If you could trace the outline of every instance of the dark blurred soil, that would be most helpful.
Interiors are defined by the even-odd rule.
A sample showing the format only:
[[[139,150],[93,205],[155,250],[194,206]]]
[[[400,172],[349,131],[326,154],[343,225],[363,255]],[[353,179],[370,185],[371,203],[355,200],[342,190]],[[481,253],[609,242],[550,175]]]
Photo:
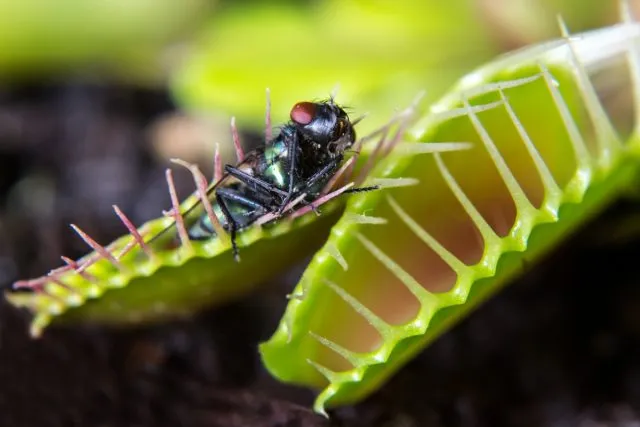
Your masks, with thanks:
[[[36,342],[27,336],[28,314],[0,303],[0,427],[109,426],[162,427],[310,426],[396,427],[462,426],[466,427],[535,426],[640,426],[640,267],[640,237],[617,243],[601,243],[593,236],[626,215],[640,216],[638,205],[619,203],[537,266],[528,266],[528,272],[416,358],[365,403],[333,412],[330,422],[310,411],[313,393],[275,383],[260,365],[256,344],[270,335],[284,306],[286,289],[273,285],[242,301],[182,321],[128,330],[108,330],[97,327],[53,328]],[[161,161],[153,154],[147,131],[152,122],[175,108],[166,94],[123,87],[71,84],[0,89],[0,284],[9,285],[13,279],[37,276],[59,265],[59,255],[80,256],[86,249],[67,226],[72,221],[104,243],[124,232],[110,208],[115,202],[137,223],[150,219],[169,206]],[[188,190],[189,177],[177,183]]]

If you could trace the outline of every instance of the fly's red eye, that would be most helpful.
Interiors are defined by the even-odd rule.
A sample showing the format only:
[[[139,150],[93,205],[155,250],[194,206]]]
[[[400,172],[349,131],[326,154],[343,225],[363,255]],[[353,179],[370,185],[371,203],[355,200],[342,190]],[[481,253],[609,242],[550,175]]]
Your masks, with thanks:
[[[316,104],[309,102],[301,102],[294,105],[291,111],[290,116],[291,120],[297,124],[302,125],[306,125],[310,123],[314,118],[316,113]]]

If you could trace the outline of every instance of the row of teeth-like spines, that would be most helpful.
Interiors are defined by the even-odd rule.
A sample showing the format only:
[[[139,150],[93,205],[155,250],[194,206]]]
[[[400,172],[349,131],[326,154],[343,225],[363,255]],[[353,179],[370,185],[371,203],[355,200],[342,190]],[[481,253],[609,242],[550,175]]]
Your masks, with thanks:
[[[445,181],[479,231],[484,241],[485,252],[475,267],[466,265],[425,230],[389,195],[385,198],[397,216],[457,274],[457,281],[449,292],[436,295],[428,291],[386,253],[360,233],[355,235],[357,241],[404,284],[421,304],[418,315],[409,324],[394,326],[384,321],[339,285],[326,279],[324,283],[369,323],[381,336],[384,343],[376,350],[366,354],[356,353],[312,331],[308,333],[321,344],[338,354],[353,365],[353,369],[337,373],[310,358],[306,361],[328,379],[329,384],[316,401],[316,410],[324,414],[324,404],[335,392],[335,387],[346,382],[357,382],[361,380],[369,366],[386,362],[393,350],[400,341],[425,333],[434,314],[440,309],[451,305],[464,304],[475,280],[495,275],[498,260],[503,253],[514,251],[526,251],[527,240],[533,228],[540,224],[557,221],[560,206],[566,203],[580,203],[595,174],[605,175],[612,167],[625,147],[617,134],[598,97],[586,70],[575,53],[572,41],[563,23],[560,23],[564,40],[571,52],[573,74],[582,97],[583,104],[595,131],[596,147],[595,154],[590,152],[583,136],[558,88],[555,80],[543,62],[538,63],[540,74],[524,79],[489,84],[480,88],[479,93],[498,91],[501,100],[486,106],[470,106],[466,95],[460,95],[463,108],[444,112],[445,119],[466,115],[470,120],[501,177],[516,206],[516,227],[505,237],[498,236],[469,199],[446,166],[439,153],[434,153],[437,167]],[[528,83],[540,78],[544,80],[567,131],[577,165],[575,175],[562,191],[510,104],[503,90]],[[477,116],[480,110],[500,107],[505,108],[535,166],[544,190],[544,198],[540,209],[533,206]],[[636,39],[628,48],[633,76],[635,105],[639,106],[640,58],[638,51]],[[348,269],[348,262],[333,242],[328,242],[327,251],[344,269]],[[375,224],[387,223],[383,217],[375,221],[353,220],[358,223]]]

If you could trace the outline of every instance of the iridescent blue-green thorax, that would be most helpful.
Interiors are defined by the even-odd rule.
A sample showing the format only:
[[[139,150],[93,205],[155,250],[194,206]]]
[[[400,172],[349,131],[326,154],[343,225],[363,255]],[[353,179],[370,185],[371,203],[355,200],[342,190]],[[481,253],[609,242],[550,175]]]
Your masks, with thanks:
[[[289,187],[289,181],[287,172],[288,158],[288,148],[281,136],[278,136],[272,143],[265,147],[264,152],[264,161],[253,170],[255,174],[262,177],[267,181],[273,184],[280,189],[285,190]]]

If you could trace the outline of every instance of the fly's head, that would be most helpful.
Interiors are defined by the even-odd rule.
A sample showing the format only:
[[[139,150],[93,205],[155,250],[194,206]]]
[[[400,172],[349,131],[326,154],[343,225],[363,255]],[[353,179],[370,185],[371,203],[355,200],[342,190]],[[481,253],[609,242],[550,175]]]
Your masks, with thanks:
[[[320,163],[342,156],[346,150],[352,146],[356,139],[355,129],[346,112],[331,100],[316,103],[310,102],[301,102],[294,105],[290,113],[290,117],[298,132],[302,136],[301,147],[305,153],[312,156]]]

